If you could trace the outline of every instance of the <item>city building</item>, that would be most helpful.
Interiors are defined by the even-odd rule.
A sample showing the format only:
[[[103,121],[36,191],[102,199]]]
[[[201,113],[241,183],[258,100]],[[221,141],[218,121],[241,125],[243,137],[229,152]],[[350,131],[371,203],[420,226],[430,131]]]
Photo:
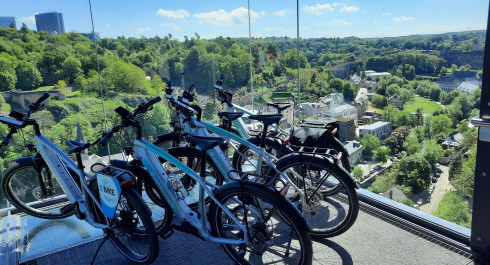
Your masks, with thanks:
[[[49,13],[44,13],[36,14],[35,17],[36,21],[37,31],[45,31],[51,34],[60,34],[65,33],[65,31],[62,13],[54,12],[47,12]]]
[[[368,70],[366,71],[365,72],[366,78],[371,78],[372,81],[378,77],[382,78],[391,74],[388,72],[377,72],[372,70]]]
[[[344,145],[349,155],[349,160],[351,165],[355,165],[356,164],[361,160],[362,156],[362,150],[363,148],[360,142],[353,140],[355,141],[347,141]]]
[[[98,32],[92,33],[93,32],[89,33],[79,33],[82,35],[88,38],[93,42],[101,40],[100,39],[100,34]]]
[[[392,126],[391,122],[379,121],[372,124],[360,127],[359,130],[359,137],[363,138],[365,134],[370,134],[377,137],[381,140],[386,138],[390,135],[392,130]]]
[[[477,87],[481,87],[482,83],[480,76],[477,72],[469,71],[454,71],[453,75],[444,76],[438,79],[435,83],[444,91],[448,93],[456,89],[463,83],[468,83],[473,85]],[[465,84],[462,88],[464,90],[469,86]],[[461,92],[469,93],[465,91]]]
[[[16,27],[16,24],[15,17],[0,17],[0,28],[8,28],[13,24],[14,27]]]
[[[474,90],[478,88],[479,86],[473,83],[468,82],[464,82],[462,83],[455,89],[461,92],[468,93],[466,94],[471,94]]]
[[[396,94],[388,98],[389,103],[395,106],[399,109],[402,110],[404,106],[404,102],[401,98],[401,97]]]
[[[358,116],[357,118],[358,109],[354,106],[347,104],[330,104],[330,106],[327,112],[322,113],[324,117],[325,116],[335,118],[339,118],[352,119],[356,121],[357,121]]]
[[[459,147],[462,142],[463,138],[464,138],[460,132],[456,132],[449,135],[449,137],[440,145],[444,148],[443,149],[451,148],[449,147],[455,148]]]
[[[321,115],[328,110],[328,105],[327,105],[322,102],[308,102],[304,103],[301,103],[300,106],[302,114],[303,114],[308,117],[313,116]]]

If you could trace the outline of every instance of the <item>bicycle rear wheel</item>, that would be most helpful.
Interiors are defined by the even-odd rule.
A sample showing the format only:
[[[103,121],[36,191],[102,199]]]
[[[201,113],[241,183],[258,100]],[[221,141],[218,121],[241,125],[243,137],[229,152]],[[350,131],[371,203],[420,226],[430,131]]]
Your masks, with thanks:
[[[336,236],[341,234],[348,230],[354,223],[357,217],[359,209],[359,202],[357,193],[355,189],[355,183],[347,171],[326,157],[317,155],[293,153],[282,158],[276,164],[276,168],[294,182],[301,191],[306,197],[306,201],[302,200],[300,192],[291,188],[290,187],[286,196],[292,202],[297,205],[304,215],[311,228],[310,235],[313,237],[319,237],[323,238]],[[282,177],[272,168],[268,171],[268,176],[278,178]],[[336,190],[335,194],[332,194],[332,190]]]
[[[29,163],[16,164],[8,169],[5,173],[2,182],[2,189],[7,198],[15,207],[32,216],[45,219],[56,219],[68,217],[74,213],[74,208],[68,207],[70,202],[67,198],[65,193],[56,177],[48,167],[42,167],[37,170],[33,161]],[[73,178],[77,179],[78,175],[74,172],[70,172]]]
[[[236,264],[274,264],[278,263],[289,264],[312,264],[312,248],[311,241],[305,221],[297,209],[283,197],[273,190],[264,186],[255,183],[229,182],[221,187],[216,193],[218,201],[231,212],[241,225],[247,228],[248,242],[244,245],[234,245],[226,244],[222,245],[225,251]],[[213,200],[210,205],[209,216],[211,230],[215,236],[228,239],[244,239],[244,233],[234,221]]]
[[[96,205],[92,201],[91,206],[94,212],[95,220],[100,223],[108,224],[110,228],[106,230],[110,240],[118,251],[129,260],[135,263],[146,264],[152,263],[157,257],[159,250],[159,241],[151,215],[151,213],[141,197],[133,187],[127,187],[122,190],[121,197],[117,206],[116,212],[113,219],[107,219]],[[96,179],[90,183],[92,192],[100,202],[99,190]]]

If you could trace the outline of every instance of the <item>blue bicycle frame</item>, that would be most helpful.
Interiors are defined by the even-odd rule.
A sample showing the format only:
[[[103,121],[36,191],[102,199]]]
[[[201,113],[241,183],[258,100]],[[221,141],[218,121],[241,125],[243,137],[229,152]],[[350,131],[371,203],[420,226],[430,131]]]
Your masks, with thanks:
[[[181,225],[184,221],[188,222],[198,230],[198,234],[204,239],[211,242],[222,244],[232,244],[236,245],[248,242],[248,234],[246,229],[228,209],[217,200],[209,186],[216,188],[217,186],[203,180],[200,175],[173,156],[151,143],[143,139],[134,141],[134,147],[135,159],[142,161],[142,162],[150,174],[156,185],[174,212],[174,221],[177,225]],[[177,167],[199,184],[199,201],[198,208],[201,218],[193,211],[188,207],[184,200],[180,199],[176,196],[175,192],[170,189],[168,182],[168,174],[158,158],[159,157],[163,158],[171,164]],[[236,224],[243,232],[244,238],[241,240],[237,240],[214,237],[210,234],[206,216],[207,216],[204,197],[205,193],[220,207],[229,218],[233,220]]]

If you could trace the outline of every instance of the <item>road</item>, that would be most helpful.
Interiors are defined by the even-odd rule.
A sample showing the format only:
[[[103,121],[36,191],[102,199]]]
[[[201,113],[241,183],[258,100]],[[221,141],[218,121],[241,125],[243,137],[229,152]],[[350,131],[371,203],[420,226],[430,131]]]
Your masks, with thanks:
[[[423,204],[420,208],[421,211],[425,212],[430,214],[437,210],[438,207],[445,193],[453,188],[449,181],[449,168],[446,166],[441,165],[442,172],[440,177],[439,178],[437,183],[435,183],[435,188],[432,194],[431,198],[431,202],[429,203]],[[425,197],[423,200],[424,202],[425,203]]]

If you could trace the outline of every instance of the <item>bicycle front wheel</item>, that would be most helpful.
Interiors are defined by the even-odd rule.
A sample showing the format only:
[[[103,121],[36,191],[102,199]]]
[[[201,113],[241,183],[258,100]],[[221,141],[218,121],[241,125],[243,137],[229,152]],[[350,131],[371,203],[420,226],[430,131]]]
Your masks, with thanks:
[[[151,215],[151,213],[141,197],[133,187],[123,188],[123,190],[113,219],[107,219],[96,205],[92,202],[92,208],[94,211],[95,220],[100,223],[108,224],[110,228],[106,230],[110,240],[118,251],[129,260],[135,263],[146,264],[152,263],[157,257],[159,250],[159,241]],[[91,182],[91,189],[96,198],[100,201],[99,191],[96,180]]]
[[[210,206],[209,217],[211,229],[215,236],[222,238],[239,240],[244,238],[244,232],[248,234],[248,243],[241,245],[234,245],[226,244],[222,245],[226,252],[236,264],[312,264],[312,246],[305,220],[294,206],[283,197],[273,190],[264,186],[255,183],[229,182],[221,187],[216,193],[218,201],[232,213],[241,226],[245,227],[247,231],[242,231],[236,222],[225,213],[224,209],[220,207],[213,201]]]
[[[310,233],[312,237],[319,237],[323,238],[336,236],[341,234],[348,230],[354,223],[357,217],[359,209],[359,202],[357,193],[355,189],[355,183],[346,170],[326,157],[317,155],[293,153],[282,158],[276,164],[276,169],[284,174],[297,186],[299,190],[289,188],[286,197],[302,211],[308,223],[312,229]],[[271,168],[268,173],[269,176],[276,178],[281,178],[281,175]],[[331,194],[334,189],[336,194]]]
[[[37,170],[34,161],[30,163],[16,164],[8,169],[5,173],[2,182],[2,189],[7,198],[15,207],[29,215],[45,219],[56,219],[68,217],[74,213],[74,208],[68,207],[70,202],[67,198],[65,193],[56,177],[48,167],[42,167]],[[70,172],[73,178],[78,177],[75,172]]]

